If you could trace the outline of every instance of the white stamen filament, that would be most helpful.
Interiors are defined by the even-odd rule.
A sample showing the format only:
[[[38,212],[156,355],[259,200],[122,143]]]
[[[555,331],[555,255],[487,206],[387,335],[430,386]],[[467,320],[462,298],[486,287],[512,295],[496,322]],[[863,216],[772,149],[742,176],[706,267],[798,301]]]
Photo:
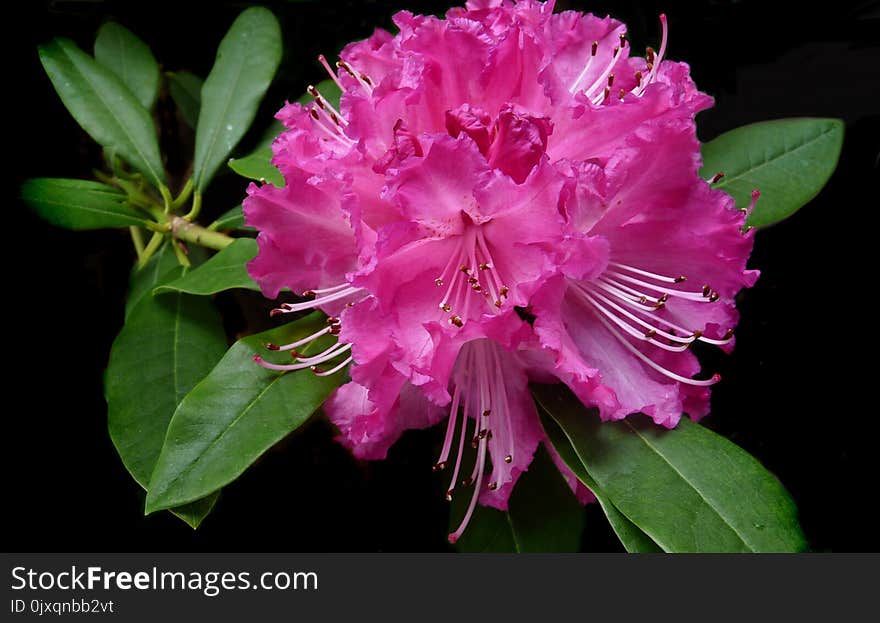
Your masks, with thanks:
[[[591,47],[591,53],[583,69],[569,88],[569,92],[573,95],[576,91],[578,86],[584,78],[585,78],[591,67],[594,59],[596,55],[596,51],[598,47],[598,42],[594,42]]]
[[[713,302],[700,292],[682,291],[652,284],[616,271],[608,270],[605,275],[639,286],[652,290],[673,296],[696,302]],[[608,278],[609,283],[617,284],[616,280]],[[649,295],[645,295],[647,299]]]
[[[660,303],[651,299],[644,297],[635,296],[621,289],[606,282],[602,276],[597,281],[593,282],[593,285],[618,297],[623,300],[628,302],[632,306],[645,311],[654,311]],[[654,301],[652,305],[646,305],[648,299]],[[647,299],[645,303],[640,302],[642,297]],[[632,290],[624,286],[627,290]]]
[[[610,61],[598,78],[584,91],[585,95],[592,100],[594,104],[599,104],[604,98],[604,92],[597,98],[595,93],[593,93],[593,90],[605,84],[613,68],[617,61],[623,53],[623,47],[616,47]]]
[[[460,386],[456,385],[453,395],[452,403],[449,414],[446,434],[444,440],[444,444],[437,462],[435,466],[445,466],[449,456],[454,435],[454,431],[457,420],[460,403],[461,391]]]
[[[648,74],[632,91],[636,96],[642,96],[649,85],[654,81],[659,70],[660,64],[665,54],[667,45],[668,33],[668,26],[665,14],[661,14],[659,17],[661,24],[662,32],[660,49],[653,61],[652,65]]]
[[[351,355],[342,362],[333,368],[329,370],[325,371],[319,371],[315,370],[315,375],[320,377],[324,377],[329,376],[338,372],[347,365],[352,362],[353,358]]]
[[[302,339],[285,345],[277,346],[268,346],[269,350],[278,351],[282,352],[292,350],[311,342],[319,337],[328,333],[333,330],[334,325],[328,325],[322,329]]]
[[[323,54],[322,54],[317,57],[319,62],[324,68],[330,77],[340,89],[342,93],[345,93],[345,89],[339,79],[337,73],[333,71],[328,62]]]
[[[680,375],[663,367],[652,360],[633,345],[619,332],[601,315],[597,315],[596,317],[621,344],[644,363],[661,374],[671,379],[688,385],[705,387],[717,383],[720,379],[720,375],[715,374],[710,379],[702,380],[691,379]]]
[[[576,290],[591,304],[594,309],[598,311],[607,318],[632,337],[641,341],[647,342],[662,349],[672,352],[682,352],[688,348],[689,344],[685,344],[678,346],[670,346],[647,335],[643,332],[640,332],[612,313],[604,307],[592,296],[583,289]],[[657,330],[652,327],[652,330]]]
[[[314,309],[332,302],[352,296],[363,292],[362,288],[348,286],[325,296],[320,296],[312,300],[294,304],[285,303],[275,310],[272,313],[290,313],[310,309]]]

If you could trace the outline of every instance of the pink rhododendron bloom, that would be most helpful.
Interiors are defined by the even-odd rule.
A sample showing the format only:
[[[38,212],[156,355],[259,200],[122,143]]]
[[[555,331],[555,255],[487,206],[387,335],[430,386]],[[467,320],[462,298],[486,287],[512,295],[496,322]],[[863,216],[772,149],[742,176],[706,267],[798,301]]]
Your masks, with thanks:
[[[684,411],[697,418],[708,409],[708,388],[718,377],[699,378],[699,364],[688,348],[695,340],[730,348],[736,317],[732,297],[757,276],[744,268],[753,243],[731,198],[698,177],[699,155],[693,116],[712,102],[693,85],[686,65],[665,60],[666,19],[659,53],[632,56],[623,23],[574,12],[552,13],[553,3],[484,1],[450,10],[444,19],[401,12],[395,16],[398,35],[380,31],[343,49],[336,72],[323,57],[318,58],[343,91],[338,110],[312,87],[313,105],[288,104],[277,116],[288,128],[273,142],[274,162],[286,180],[285,188],[251,185],[244,206],[247,222],[259,229],[259,253],[248,269],[270,298],[286,286],[311,300],[279,307],[278,314],[319,308],[329,315],[327,327],[295,343],[268,347],[293,353],[291,364],[257,363],[279,371],[312,368],[316,374],[335,374],[348,365],[351,378],[324,406],[342,441],[359,458],[381,459],[405,429],[431,426],[446,419],[446,432],[435,470],[450,469],[448,497],[461,485],[474,487],[466,515],[450,540],[460,537],[478,502],[505,510],[511,490],[545,437],[527,383],[562,381],[606,420],[642,411],[664,426],[674,426]],[[329,333],[339,338],[335,345],[308,357],[299,352],[306,344]],[[549,448],[564,477],[582,502],[593,498]]]

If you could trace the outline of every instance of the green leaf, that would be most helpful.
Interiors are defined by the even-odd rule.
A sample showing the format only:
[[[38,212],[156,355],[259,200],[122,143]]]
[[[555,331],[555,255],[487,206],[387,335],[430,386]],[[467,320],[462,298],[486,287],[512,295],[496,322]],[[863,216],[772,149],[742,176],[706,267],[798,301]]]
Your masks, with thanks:
[[[142,213],[126,204],[126,196],[113,187],[98,182],[60,178],[34,178],[25,181],[21,188],[21,198],[44,219],[52,224],[74,230],[124,227],[145,225],[146,221]]]
[[[795,505],[778,480],[755,459],[734,444],[684,417],[675,430],[665,430],[644,417],[632,417],[620,422],[601,422],[595,412],[588,410],[564,387],[542,385],[532,391],[542,407],[562,429],[590,476],[618,510],[667,552],[791,552],[805,550],[806,544],[797,520]]]
[[[662,552],[661,548],[616,508],[605,494],[591,478],[562,430],[538,402],[538,407],[543,427],[547,434],[549,440],[563,461],[581,482],[592,491],[606,516],[612,528],[628,553],[647,553]]]
[[[713,186],[734,196],[738,208],[744,209],[749,205],[752,191],[756,189],[762,194],[748,220],[749,225],[759,227],[773,224],[790,216],[818,194],[835,170],[841,150],[844,132],[843,120],[823,118],[793,118],[751,124],[727,132],[702,146],[703,166],[700,174],[708,178],[721,171],[725,175]]]
[[[201,102],[201,90],[204,83],[203,79],[187,71],[166,72],[168,80],[170,94],[178,108],[186,124],[195,130],[197,126]]]
[[[99,29],[94,48],[94,54],[98,63],[113,71],[130,90],[146,110],[152,109],[158,94],[160,79],[159,66],[149,47],[134,34],[119,24],[112,22],[107,22]]]
[[[137,263],[132,270],[129,282],[129,288],[125,312],[126,319],[130,316],[131,312],[140,301],[143,296],[151,296],[152,291],[158,284],[177,279],[181,274],[181,267],[170,244],[165,242],[143,268],[138,268]]]
[[[282,48],[280,26],[272,13],[263,7],[253,7],[243,11],[235,21],[219,46],[216,61],[202,88],[201,105],[196,134],[193,180],[197,192],[203,192],[218,168],[248,129],[256,113],[258,106],[276,71],[280,61]]]
[[[308,369],[285,373],[274,372],[261,367],[252,360],[255,353],[266,353],[265,342],[288,343],[313,333],[325,323],[323,315],[315,313],[302,319],[263,333],[247,337],[237,341],[207,377],[184,398],[174,415],[150,483],[146,506],[147,513],[200,499],[237,478],[265,451],[303,424],[346,377],[344,372],[325,377],[317,377]],[[329,346],[327,341],[319,340],[311,345],[315,351]],[[284,361],[283,353],[278,353],[279,360]]]
[[[228,211],[222,215],[209,226],[209,230],[222,231],[235,229],[244,230],[250,230],[254,228],[244,226],[244,218],[242,206],[238,205]]]
[[[475,509],[474,515],[456,545],[458,551],[479,552],[515,551],[520,552],[575,552],[579,550],[585,515],[584,510],[570,490],[544,447],[539,447],[527,472],[519,478],[510,497],[507,512],[479,506]],[[463,516],[470,500],[471,490],[464,489],[456,496],[450,518],[453,531]]]
[[[259,291],[260,289],[247,272],[246,264],[256,256],[258,250],[256,241],[248,238],[240,238],[213,256],[206,262],[179,278],[162,284],[153,291],[154,295],[171,292],[181,292],[197,295],[208,295],[235,288],[242,288]]]
[[[159,298],[141,295],[128,316],[125,325],[113,343],[105,378],[105,395],[108,406],[108,425],[111,438],[123,462],[136,481],[146,488],[163,444],[169,423],[180,401],[220,360],[226,348],[226,340],[221,318],[209,299],[178,294]],[[186,509],[173,509],[186,521],[195,528],[213,504],[213,500],[206,500]],[[153,263],[135,276],[134,281],[152,281],[164,263],[158,256]],[[180,267],[165,273],[165,278],[175,277],[185,271]]]
[[[228,165],[233,171],[245,178],[262,182],[268,182],[280,188],[284,186],[284,179],[280,172],[271,162],[273,155],[271,148],[264,148],[251,153],[247,156],[241,158],[228,160]]]
[[[165,175],[155,128],[149,113],[113,72],[100,65],[91,57],[78,48],[70,39],[57,38],[39,47],[39,55],[44,68],[67,109],[86,132],[98,143],[123,158],[157,187],[164,187]]]

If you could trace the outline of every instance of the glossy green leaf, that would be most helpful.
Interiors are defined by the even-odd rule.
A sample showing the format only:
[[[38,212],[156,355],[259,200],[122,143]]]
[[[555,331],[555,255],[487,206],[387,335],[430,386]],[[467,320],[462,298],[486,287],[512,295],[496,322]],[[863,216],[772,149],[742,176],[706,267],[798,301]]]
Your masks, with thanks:
[[[229,160],[228,165],[235,172],[245,178],[263,182],[268,182],[278,187],[284,187],[284,179],[280,172],[271,162],[273,156],[271,148],[265,148],[253,152],[247,156],[241,158]]]
[[[68,110],[84,130],[98,143],[123,158],[157,187],[165,185],[165,175],[155,128],[150,114],[114,73],[96,62],[93,58],[78,48],[74,42],[65,38],[57,38],[39,48],[39,55],[44,68]]]
[[[242,206],[238,205],[226,212],[209,225],[209,229],[217,231],[234,230],[232,229],[245,230],[250,230],[254,229],[244,225],[244,216]]]
[[[117,23],[107,22],[99,29],[94,48],[95,59],[103,66],[113,71],[135,96],[146,110],[152,109],[159,91],[160,73],[158,64],[149,47],[129,30]]]
[[[145,215],[127,204],[125,195],[111,186],[97,182],[62,178],[33,178],[24,182],[21,188],[21,198],[43,218],[54,225],[76,230],[123,227],[143,225],[147,222]]]
[[[474,515],[456,545],[458,551],[479,552],[513,551],[518,552],[579,552],[585,516],[584,509],[570,490],[545,449],[540,446],[527,472],[519,478],[510,497],[507,512],[479,506],[475,509]],[[450,516],[451,531],[455,529],[465,512],[473,489],[459,489]]]
[[[197,295],[208,295],[235,288],[242,288],[259,291],[260,289],[247,272],[246,264],[256,256],[258,250],[256,241],[248,238],[240,238],[213,256],[209,260],[177,279],[162,284],[154,289],[154,294],[181,292]]]
[[[323,315],[316,313],[275,329],[239,340],[208,375],[182,401],[173,417],[158,461],[150,482],[146,510],[150,512],[187,503],[205,496],[234,480],[270,447],[303,424],[346,377],[345,372],[318,378],[308,369],[285,373],[274,372],[258,366],[253,360],[254,353],[261,353],[269,360],[271,353],[264,348],[267,342],[288,343],[311,334],[325,324]],[[301,350],[315,352],[329,344],[320,340]],[[277,361],[291,361],[285,353],[274,353]]]
[[[203,79],[187,71],[169,72],[167,74],[170,95],[178,108],[185,123],[193,129],[197,127],[199,112],[201,105],[201,90],[204,83]]]
[[[756,189],[762,194],[747,223],[757,227],[771,225],[791,215],[806,204],[820,192],[836,168],[843,142],[844,124],[842,120],[823,118],[793,118],[750,124],[725,133],[702,146],[703,166],[700,174],[709,179],[719,171],[725,174],[714,186],[734,196],[738,208],[744,209],[749,205],[752,191]]]
[[[241,12],[220,44],[215,63],[202,88],[201,103],[196,135],[193,181],[197,192],[203,192],[217,170],[250,126],[260,102],[276,71],[281,58],[282,48],[280,26],[272,13],[263,7],[253,7]]]
[[[126,467],[138,483],[146,488],[163,444],[169,423],[179,403],[190,390],[211,371],[226,350],[226,341],[222,320],[209,299],[188,296],[179,293],[159,298],[141,295],[128,316],[125,325],[113,343],[105,378],[105,395],[108,406],[108,425],[111,438]],[[213,504],[213,500],[204,500],[184,509],[173,510],[195,528]],[[154,263],[135,275],[132,286],[143,292],[164,264],[161,257],[156,257]],[[185,271],[180,266],[165,273],[164,278],[173,278]]]
[[[617,509],[606,495],[589,475],[564,433],[552,417],[545,412],[539,403],[538,406],[543,427],[547,434],[549,440],[563,461],[581,482],[592,491],[606,516],[612,528],[628,553],[649,553],[662,552],[661,548]]]
[[[655,425],[645,417],[632,416],[623,421],[602,423],[594,412],[586,409],[569,391],[560,386],[541,385],[534,388],[534,395],[545,412],[550,414],[565,434],[589,475],[617,509],[667,552],[786,552],[801,551],[807,547],[796,517],[796,507],[778,480],[755,459],[731,442],[685,417],[673,431]]]

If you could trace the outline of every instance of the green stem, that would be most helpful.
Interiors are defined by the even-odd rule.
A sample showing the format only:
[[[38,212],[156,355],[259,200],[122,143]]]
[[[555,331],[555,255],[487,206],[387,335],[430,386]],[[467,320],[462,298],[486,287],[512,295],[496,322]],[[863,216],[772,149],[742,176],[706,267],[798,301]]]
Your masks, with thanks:
[[[184,216],[183,218],[188,221],[193,221],[197,217],[200,212],[201,208],[201,201],[202,197],[200,192],[196,191],[193,196],[192,208],[189,213]]]
[[[129,228],[133,244],[139,261],[142,257],[144,253],[144,243],[142,233],[140,228],[136,226],[130,226]]]
[[[184,187],[181,191],[177,198],[174,199],[171,205],[171,210],[176,211],[187,201],[192,193],[193,187],[193,183],[192,178],[189,178]]]
[[[186,268],[190,268],[191,264],[184,249],[183,243],[178,240],[173,239],[171,242],[177,259],[180,264]]]
[[[197,224],[189,222],[184,218],[173,216],[170,222],[172,235],[175,239],[195,244],[217,250],[221,250],[233,243],[235,239],[222,233],[210,230]]]
[[[155,252],[156,252],[163,242],[164,236],[161,232],[155,232],[146,247],[139,261],[139,268],[143,268]]]
[[[165,185],[161,185],[158,189],[163,200],[164,204],[164,213],[166,214],[170,213],[173,200],[169,189]]]

